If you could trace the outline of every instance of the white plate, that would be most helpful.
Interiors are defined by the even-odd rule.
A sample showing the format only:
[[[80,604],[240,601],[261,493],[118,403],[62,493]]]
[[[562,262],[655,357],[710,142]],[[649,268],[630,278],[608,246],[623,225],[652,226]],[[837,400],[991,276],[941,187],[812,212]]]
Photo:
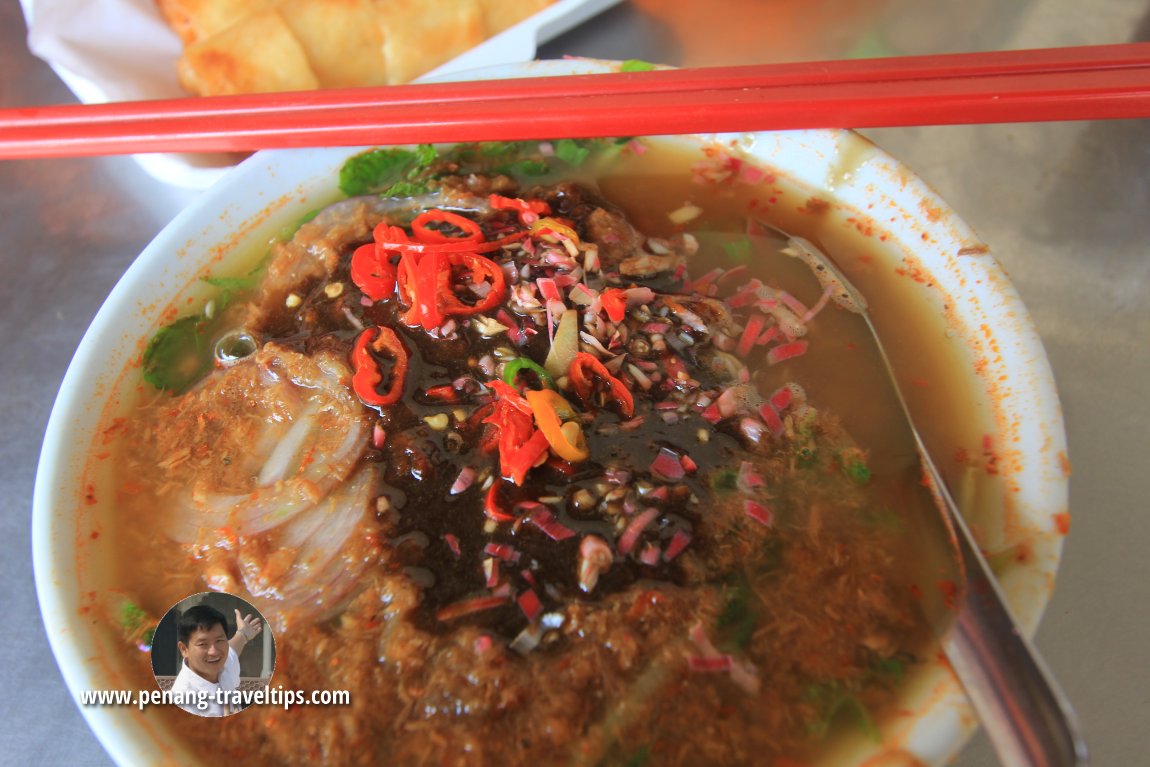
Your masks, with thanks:
[[[176,77],[176,62],[181,54],[181,42],[160,15],[153,0],[20,0],[29,31],[29,49],[48,63],[83,104],[185,97]],[[450,80],[455,73],[482,67],[531,61],[538,46],[591,18],[620,0],[561,0],[419,78]],[[167,184],[201,190],[213,184],[245,155],[219,153],[215,154],[143,154],[133,156],[149,174]]]

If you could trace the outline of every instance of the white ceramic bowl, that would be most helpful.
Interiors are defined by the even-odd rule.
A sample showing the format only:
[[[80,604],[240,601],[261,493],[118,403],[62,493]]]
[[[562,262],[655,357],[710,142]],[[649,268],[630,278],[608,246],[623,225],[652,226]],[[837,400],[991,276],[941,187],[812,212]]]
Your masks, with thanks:
[[[1026,554],[1006,561],[1000,572],[1003,588],[1026,633],[1033,634],[1051,592],[1063,542],[1056,523],[1067,502],[1065,439],[1057,395],[1043,349],[1023,306],[999,265],[946,203],[905,167],[852,132],[800,131],[752,135],[678,139],[696,146],[717,140],[735,145],[778,176],[814,188],[848,226],[870,225],[892,258],[884,267],[908,277],[908,289],[924,301],[945,331],[969,347],[969,386],[985,403],[983,417],[995,428],[1001,497],[980,499],[980,503],[996,510],[992,518],[980,519],[978,528],[988,549],[1007,540]],[[51,645],[71,693],[126,687],[122,653],[113,652],[89,607],[87,592],[97,589],[103,553],[88,535],[106,494],[85,484],[85,468],[102,424],[130,384],[125,372],[178,294],[185,295],[209,261],[264,237],[280,209],[299,209],[309,200],[331,198],[340,165],[355,149],[262,152],[247,160],[172,221],[129,268],[94,319],[67,372],[49,422],[35,486],[33,542],[37,590]],[[928,765],[941,765],[960,748],[976,724],[959,687],[940,663],[918,675],[899,701],[906,714],[887,723],[882,746],[853,744],[849,764],[881,750],[892,765],[908,753]],[[83,714],[116,763],[130,765],[180,760],[155,723],[127,707],[84,707]],[[605,62],[542,62],[478,72],[475,77],[586,73],[611,69]]]

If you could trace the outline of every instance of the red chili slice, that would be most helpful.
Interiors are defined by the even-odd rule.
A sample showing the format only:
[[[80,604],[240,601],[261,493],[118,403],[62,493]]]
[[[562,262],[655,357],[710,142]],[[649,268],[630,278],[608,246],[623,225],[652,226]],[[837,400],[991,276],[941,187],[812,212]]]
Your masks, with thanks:
[[[500,482],[494,482],[485,496],[484,513],[490,519],[497,522],[510,522],[516,520],[513,515],[505,511],[500,502],[499,496]]]
[[[421,255],[414,252],[403,252],[396,268],[397,288],[397,294],[403,304],[409,307],[403,316],[403,322],[409,326],[414,327],[420,324],[419,312],[415,294],[418,266]]]
[[[441,293],[448,276],[445,271],[449,269],[446,253],[428,253],[421,258],[416,269],[416,279],[414,295],[414,304],[417,308],[421,326],[428,331],[438,328],[445,319],[440,309]]]
[[[494,424],[498,430],[498,440],[501,476],[521,486],[527,473],[550,448],[546,436],[540,431],[535,429],[529,403],[511,387],[501,381],[492,381],[487,384],[500,396],[495,403],[493,412],[484,422]]]
[[[528,440],[517,444],[509,458],[505,459],[501,446],[501,471],[505,477],[511,480],[517,485],[522,485],[528,473],[542,457],[548,453],[549,444],[543,432],[536,429]]]
[[[501,267],[492,260],[473,253],[454,253],[446,255],[451,266],[463,266],[470,271],[472,282],[491,281],[491,290],[474,305],[464,304],[452,290],[446,290],[442,296],[444,305],[443,312],[448,315],[464,316],[492,311],[506,300],[507,292],[505,275]]]
[[[428,253],[432,252],[453,253],[485,253],[498,250],[504,246],[522,239],[529,233],[525,230],[486,242],[479,242],[470,240],[433,243],[411,242],[408,238],[388,237],[383,240],[377,240],[378,244],[386,250],[407,253]]]
[[[438,209],[434,209],[423,212],[412,221],[411,226],[414,237],[422,243],[431,244],[451,244],[468,242],[475,243],[483,241],[483,234],[478,223],[461,215]],[[463,232],[461,236],[450,236],[436,229],[429,228],[428,224],[436,222],[445,223]]]
[[[601,303],[611,321],[617,323],[622,321],[626,316],[627,304],[627,297],[624,290],[616,288],[608,288],[600,294]]]
[[[511,198],[492,193],[489,198],[489,203],[493,209],[515,210],[519,212],[521,221],[529,224],[531,216],[547,216],[551,214],[550,206],[544,200],[525,200],[518,198]]]
[[[399,338],[391,328],[381,326],[364,329],[355,340],[351,356],[353,371],[353,390],[364,403],[371,406],[384,406],[393,404],[399,400],[403,393],[408,362],[408,353]],[[383,394],[378,389],[384,378],[375,354],[389,354],[393,360],[390,383]]]
[[[374,242],[359,247],[353,254],[350,267],[350,276],[355,285],[372,301],[386,300],[394,294],[396,286],[396,278],[395,271],[388,259],[386,253]]]
[[[409,326],[423,326],[427,331],[439,327],[447,316],[465,316],[492,311],[507,299],[506,279],[501,267],[491,260],[473,253],[433,252],[421,254],[406,251],[401,257],[396,274],[398,293],[403,302],[410,307],[402,319]],[[490,291],[474,305],[463,304],[451,287],[453,265],[469,269],[472,282],[487,281],[492,285]]]
[[[625,418],[631,418],[634,413],[634,401],[633,396],[624,383],[610,373],[597,358],[587,352],[578,352],[569,367],[569,378],[576,392],[585,404],[590,405],[595,386],[595,378],[606,383],[619,408],[620,414]]]

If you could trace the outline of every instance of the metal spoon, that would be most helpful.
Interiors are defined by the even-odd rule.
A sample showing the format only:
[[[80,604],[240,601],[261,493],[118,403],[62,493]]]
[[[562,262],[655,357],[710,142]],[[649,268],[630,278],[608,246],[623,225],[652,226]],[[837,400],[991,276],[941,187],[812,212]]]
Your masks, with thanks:
[[[964,581],[954,623],[941,636],[942,647],[990,739],[1002,764],[1008,767],[1083,767],[1090,762],[1076,715],[1035,648],[1020,631],[989,568],[912,419],[891,364],[859,292],[827,255],[812,247],[808,250],[831,272],[854,301],[872,337],[917,448],[943,522],[950,535],[959,572]]]

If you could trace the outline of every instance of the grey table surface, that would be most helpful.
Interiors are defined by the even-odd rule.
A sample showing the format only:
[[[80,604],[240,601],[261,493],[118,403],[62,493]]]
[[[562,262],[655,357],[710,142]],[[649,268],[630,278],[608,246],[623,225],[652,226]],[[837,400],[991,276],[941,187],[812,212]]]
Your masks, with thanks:
[[[1150,751],[1150,612],[1150,509],[1150,252],[1150,122],[1144,120],[869,130],[863,133],[914,168],[989,242],[1026,302],[1046,345],[1064,408],[1073,471],[1070,494],[1073,521],[1054,595],[1037,636],[1038,645],[1079,712],[1097,765],[1145,765]],[[65,687],[46,642],[33,582],[29,536],[33,487],[41,440],[59,383],[84,330],[113,285],[146,243],[199,193],[168,187],[147,176],[130,157],[0,162],[0,551],[4,624],[0,646],[0,764],[110,764]],[[711,4],[690,0],[631,0],[541,48],[540,57],[642,58],[681,66],[1108,43],[1150,39],[1150,7],[1134,0],[743,0]],[[71,94],[47,66],[28,52],[21,10],[11,1],[0,6],[0,107],[72,102]],[[998,763],[984,736],[978,735],[956,760],[965,767]]]

